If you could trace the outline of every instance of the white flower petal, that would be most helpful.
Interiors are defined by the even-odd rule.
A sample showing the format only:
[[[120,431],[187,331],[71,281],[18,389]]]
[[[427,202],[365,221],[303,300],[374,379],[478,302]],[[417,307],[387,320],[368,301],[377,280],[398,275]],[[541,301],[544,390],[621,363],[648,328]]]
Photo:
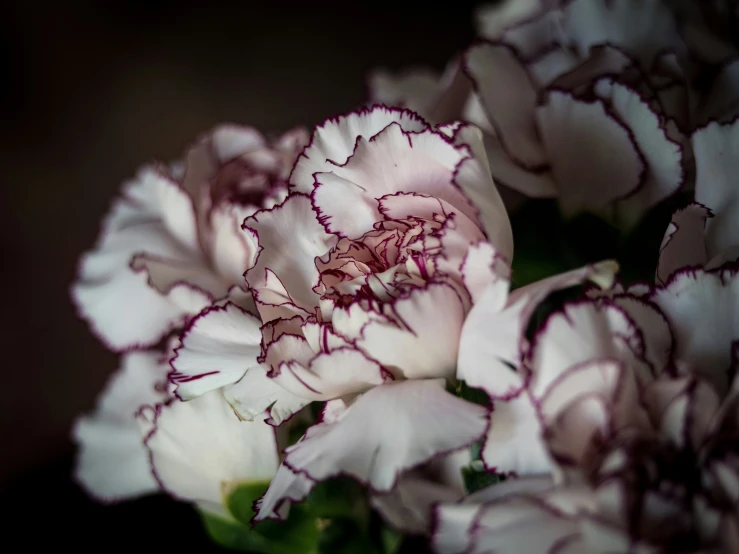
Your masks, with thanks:
[[[170,378],[177,386],[177,395],[185,401],[204,393],[238,381],[249,368],[258,365],[257,359],[261,352],[261,323],[259,319],[234,304],[228,303],[224,306],[215,306],[207,309],[191,321],[181,340],[181,344],[171,362],[174,372]]]
[[[705,242],[705,229],[707,220],[713,216],[710,210],[698,203],[692,203],[686,207],[675,212],[667,229],[660,248],[660,253],[656,275],[656,282],[663,285],[672,274],[682,267],[691,266],[704,266],[708,261]]]
[[[548,93],[548,101],[536,109],[536,117],[559,190],[560,207],[565,215],[571,216],[584,209],[601,215],[613,201],[619,200],[635,192],[641,181],[644,163],[630,132],[624,125],[609,115],[601,101],[586,102],[564,92],[552,91]]]
[[[739,148],[739,120],[733,123],[724,125],[713,123],[695,132],[692,138],[696,167],[696,181],[695,200],[710,209],[716,215],[707,224],[707,246],[709,259],[713,257],[725,249],[739,245],[739,187],[737,187],[737,173],[739,169],[739,158],[735,155]]]
[[[224,491],[241,482],[270,480],[277,470],[278,460],[274,429],[262,421],[246,422],[238,419],[220,391],[212,391],[188,402],[176,401],[161,407],[156,419],[156,428],[147,439],[146,444],[150,452],[152,467],[162,487],[176,498],[222,505]]]
[[[212,240],[211,249],[213,262],[220,274],[224,276],[232,283],[242,283],[245,289],[244,273],[254,265],[258,248],[258,238],[242,227],[244,220],[254,212],[236,205],[216,207],[211,214]]]
[[[532,373],[529,385],[533,395],[540,399],[548,388],[572,368],[591,361],[608,359],[619,360],[632,364],[644,356],[644,342],[639,330],[626,313],[615,305],[585,301],[566,305],[562,310],[551,315],[542,326],[533,340],[530,357],[526,364]]]
[[[488,430],[481,456],[486,468],[501,473],[513,472],[520,476],[548,473],[551,469],[551,460],[545,449],[540,422],[531,399],[527,393],[523,392],[518,396],[508,401],[494,401]]]
[[[100,239],[95,249],[84,256],[81,263],[79,277],[72,290],[74,300],[83,317],[90,323],[95,333],[115,351],[137,346],[150,346],[156,344],[174,327],[181,324],[188,315],[193,315],[207,303],[209,295],[225,291],[215,279],[207,276],[202,254],[194,248],[195,218],[191,200],[175,183],[152,169],[144,168],[135,179],[125,185],[122,198],[116,201],[105,222]],[[144,272],[138,272],[129,265],[137,254],[178,263],[184,272],[176,287],[173,279],[167,280],[168,286],[157,290],[150,284],[149,276]],[[204,291],[197,290],[184,281],[191,276]],[[207,290],[210,285],[217,285],[218,291]]]
[[[373,229],[374,223],[383,219],[377,209],[377,202],[381,197],[401,192],[405,194],[418,193],[443,200],[475,222],[479,219],[475,207],[454,182],[456,169],[469,155],[466,148],[454,146],[440,134],[431,130],[409,133],[404,130],[399,123],[393,123],[373,136],[359,138],[352,155],[344,165],[326,168],[325,172],[316,174],[312,200],[318,219],[328,231],[345,237],[356,238]],[[481,171],[480,178],[486,178]]]
[[[291,504],[303,501],[317,483],[303,474],[292,472],[286,465],[282,464],[277,471],[267,491],[256,503],[257,514],[254,519],[258,521],[266,519],[283,520],[287,518]]]
[[[669,138],[663,123],[660,118],[636,92],[621,84],[613,83],[609,91],[608,101],[612,110],[623,124],[631,131],[633,139],[642,155],[646,164],[646,173],[641,188],[628,198],[619,202],[617,206],[617,221],[624,228],[629,228],[636,224],[646,210],[676,192],[684,181],[682,146]]]
[[[531,317],[540,303],[551,293],[590,280],[606,288],[612,284],[617,266],[612,262],[602,262],[551,277],[514,290],[508,297],[508,284],[502,279],[491,285],[471,310],[466,319],[460,341],[457,377],[464,380],[471,387],[482,388],[493,398],[504,398],[517,395],[523,385],[522,376],[510,367],[518,368],[527,347],[524,341],[524,333]]]
[[[133,352],[123,356],[121,368],[109,381],[99,400],[95,411],[90,415],[82,417],[76,422],[73,432],[74,438],[79,447],[74,476],[92,496],[103,501],[124,500],[156,492],[159,488],[151,472],[147,452],[143,444],[144,438],[135,417],[136,412],[142,405],[154,405],[167,398],[157,386],[166,381],[168,366],[160,360],[160,354],[156,352]]]
[[[536,131],[536,123],[534,117],[534,109],[537,102],[536,91],[526,70],[517,57],[513,49],[504,44],[479,44],[468,50],[465,57],[466,67],[488,116],[504,149],[512,159],[525,168],[535,168],[544,166],[546,161],[546,153]]]
[[[393,122],[397,122],[405,131],[416,132],[426,129],[428,124],[412,112],[405,110],[391,109],[380,106],[356,111],[344,116],[330,119],[316,128],[309,144],[298,159],[290,177],[290,184],[293,190],[307,194],[312,193],[315,173],[330,172],[339,165],[344,164],[354,151],[357,139],[359,136],[369,139],[377,134]]]
[[[247,421],[264,418],[264,412],[268,412],[267,424],[277,426],[288,419],[309,403],[309,399],[291,393],[267,375],[267,369],[261,366],[250,368],[238,382],[223,389],[224,396],[236,413],[243,419]]]
[[[307,367],[297,362],[287,362],[279,364],[279,371],[273,378],[276,383],[297,396],[313,401],[320,400],[324,401],[362,392],[373,386],[382,384],[393,378],[380,364],[364,355],[361,351],[351,347],[342,347],[325,353],[321,353],[311,360]]]
[[[301,194],[293,194],[281,204],[271,209],[259,212],[245,221],[243,226],[256,233],[260,247],[256,265],[245,274],[247,283],[259,292],[269,285],[266,269],[271,271],[282,283],[298,306],[309,310],[318,305],[318,298],[312,289],[319,277],[314,261],[316,257],[324,254],[336,243],[336,237],[326,234],[320,223],[316,220],[309,197]]]
[[[356,345],[387,368],[396,368],[406,378],[429,378],[438,377],[453,378],[456,368],[459,339],[465,315],[463,301],[453,287],[442,283],[431,283],[424,288],[413,289],[408,296],[401,298],[386,306],[386,311],[391,319],[374,319],[369,321],[356,341]]]
[[[456,145],[466,145],[472,153],[472,157],[463,161],[457,168],[455,181],[473,202],[480,212],[480,216],[487,238],[500,253],[510,262],[513,255],[513,241],[511,224],[500,194],[491,177],[491,164],[487,156],[486,148],[481,131],[477,128],[468,124],[462,124],[455,132],[453,138]]]
[[[294,471],[303,472],[309,477],[318,481],[342,474],[353,476],[375,491],[390,491],[395,485],[400,473],[443,454],[469,445],[485,432],[487,409],[462,400],[446,392],[442,380],[413,380],[378,386],[361,395],[337,423],[316,425],[309,430],[304,440],[286,449],[285,463]]]
[[[722,396],[728,391],[734,345],[739,341],[739,318],[737,312],[739,293],[739,272],[734,268],[708,272],[698,270],[681,272],[674,275],[665,287],[655,291],[651,299],[667,317],[675,337],[675,357],[688,365],[690,371],[709,381]]]

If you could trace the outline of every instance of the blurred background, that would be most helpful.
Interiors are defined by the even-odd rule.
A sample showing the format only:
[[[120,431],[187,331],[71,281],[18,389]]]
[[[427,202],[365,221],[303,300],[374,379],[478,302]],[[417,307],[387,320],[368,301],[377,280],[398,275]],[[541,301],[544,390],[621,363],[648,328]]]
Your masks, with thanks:
[[[167,1],[85,2],[70,0],[54,7],[20,2],[4,7],[0,25],[0,63],[7,83],[0,88],[0,156],[3,177],[1,211],[3,318],[0,346],[4,352],[0,396],[2,446],[0,458],[0,495],[12,520],[4,522],[10,534],[28,546],[71,545],[84,550],[111,544],[122,547],[207,546],[196,516],[188,507],[155,498],[104,508],[88,500],[70,478],[74,453],[68,434],[77,414],[93,409],[95,397],[116,366],[116,357],[105,351],[76,316],[68,295],[79,255],[94,244],[102,218],[123,180],[133,175],[138,166],[154,158],[167,160],[177,157],[189,141],[218,122],[233,121],[276,132],[301,124],[310,126],[364,102],[366,71],[380,65],[394,70],[409,65],[424,65],[442,69],[448,59],[474,39],[472,12],[477,2],[457,1],[451,3],[375,1],[371,3],[263,2],[204,3]]]

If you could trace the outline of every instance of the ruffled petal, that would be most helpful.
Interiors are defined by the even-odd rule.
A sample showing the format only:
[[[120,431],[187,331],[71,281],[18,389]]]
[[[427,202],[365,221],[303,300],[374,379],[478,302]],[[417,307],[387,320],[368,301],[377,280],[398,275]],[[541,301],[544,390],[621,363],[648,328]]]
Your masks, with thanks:
[[[472,201],[480,212],[480,219],[488,239],[506,260],[511,261],[513,254],[513,240],[511,224],[500,194],[491,177],[491,165],[488,160],[482,133],[479,129],[464,123],[455,130],[453,137],[455,144],[468,146],[472,156],[461,163],[456,170],[455,181]]]
[[[675,19],[667,4],[660,2],[643,2],[639,0],[574,0],[563,7],[560,31],[562,37],[568,37],[571,44],[583,58],[592,47],[604,44],[616,46],[627,52],[638,60],[644,69],[648,69],[657,55],[666,50],[685,51],[685,46],[680,36]],[[634,13],[640,14],[635,18]]]
[[[481,454],[482,459],[487,469],[500,473],[512,472],[520,476],[548,473],[551,469],[551,460],[547,453],[542,436],[542,428],[533,403],[528,394],[524,392],[508,401],[494,401],[490,420],[490,424]]]
[[[509,497],[522,494],[536,494],[552,488],[552,480],[548,477],[511,478],[473,493],[469,495],[456,504],[438,504],[434,511],[434,526],[431,542],[434,551],[443,554],[464,554],[468,552],[471,546],[472,534],[478,517],[484,509],[486,503],[496,502]]]
[[[360,137],[352,154],[345,164],[329,167],[322,173],[316,173],[312,200],[318,219],[328,231],[344,237],[357,238],[372,230],[375,222],[382,220],[377,203],[381,197],[401,192],[407,194],[418,193],[443,200],[475,222],[478,218],[475,207],[454,182],[455,171],[459,164],[469,157],[467,149],[453,145],[437,132],[430,130],[409,133],[398,123],[392,123],[375,135]]]
[[[492,398],[505,398],[517,395],[524,384],[520,374],[511,368],[518,368],[527,347],[524,341],[524,333],[530,319],[538,306],[550,293],[591,280],[606,289],[613,283],[617,266],[614,262],[602,262],[548,278],[517,289],[507,296],[508,283],[502,279],[491,285],[472,309],[466,318],[460,341],[457,377],[464,380],[470,387],[483,388]]]
[[[452,503],[462,498],[465,492],[461,476],[462,468],[470,463],[469,448],[449,455],[401,475],[395,488],[390,492],[371,496],[371,504],[390,525],[406,533],[421,535],[427,535],[431,528],[434,505],[440,503]],[[456,479],[448,479],[445,474],[456,476]]]
[[[713,123],[695,132],[692,138],[692,142],[696,166],[696,179],[695,200],[710,209],[715,216],[707,224],[707,246],[709,259],[726,249],[739,245],[739,187],[737,187],[737,158],[736,153],[739,149],[739,120],[733,123],[724,125]]]
[[[160,360],[160,354],[153,352],[133,352],[123,356],[121,368],[111,379],[103,392],[93,413],[77,420],[73,432],[74,438],[79,447],[74,476],[90,494],[101,501],[125,500],[156,492],[159,488],[151,472],[143,437],[135,418],[136,411],[143,405],[153,405],[165,400],[166,396],[159,387],[166,379],[167,365]]]
[[[546,162],[546,153],[537,133],[534,111],[537,102],[536,91],[526,70],[511,47],[504,44],[483,43],[472,47],[465,55],[466,69],[475,86],[488,117],[504,149],[512,159],[522,166],[530,169],[544,166]]]
[[[604,214],[611,203],[634,193],[641,183],[644,162],[631,133],[622,123],[610,116],[602,102],[585,102],[566,92],[549,91],[547,102],[536,109],[536,116],[559,191],[560,207],[565,215],[571,216],[583,210]]]
[[[273,379],[267,376],[267,369],[261,366],[252,368],[237,382],[223,390],[224,396],[239,417],[247,421],[262,418],[267,414],[266,422],[271,425],[278,426],[311,402],[310,399],[295,395],[284,388]]]
[[[739,271],[735,267],[714,271],[688,270],[674,274],[667,284],[653,293],[651,299],[662,311],[668,319],[675,338],[675,358],[687,364],[688,370],[710,382],[722,396],[727,392],[732,368],[732,354],[739,337],[739,318],[737,312],[739,293]]]
[[[541,327],[532,342],[530,356],[526,363],[532,374],[529,386],[534,396],[538,398],[544,395],[546,390],[570,369],[591,361],[607,359],[622,360],[633,365],[644,357],[644,341],[640,331],[624,311],[615,305],[584,301],[566,305],[563,310],[550,316]]]
[[[271,480],[278,468],[278,459],[274,429],[262,421],[246,422],[238,419],[220,391],[212,391],[187,402],[177,401],[159,407],[154,429],[145,442],[149,450],[152,467],[161,486],[174,497],[218,506],[222,504],[224,495],[234,486],[242,482]]]
[[[427,128],[428,124],[415,114],[407,110],[387,108],[383,105],[359,110],[346,115],[330,119],[315,129],[309,144],[298,159],[290,177],[291,190],[308,194],[312,192],[314,184],[314,173],[331,172],[339,165],[345,164],[354,151],[358,137],[371,138],[396,121],[405,132],[418,132]]]
[[[280,364],[279,373],[272,378],[283,388],[297,396],[314,401],[324,401],[362,392],[373,386],[380,385],[392,379],[392,375],[382,368],[380,364],[364,355],[361,351],[351,347],[342,347],[319,355],[312,359],[307,367],[297,362],[288,362]]]
[[[202,255],[196,247],[196,224],[191,200],[175,183],[151,168],[141,170],[136,180],[125,185],[123,195],[114,205],[106,220],[101,237],[95,249],[82,258],[78,279],[72,290],[73,298],[81,314],[91,325],[96,334],[114,350],[157,344],[172,328],[182,324],[187,316],[195,314],[212,300],[212,295],[222,293],[228,288],[208,273]],[[152,260],[165,260],[169,266],[176,264],[182,272],[180,280],[169,278],[166,271],[162,275],[159,290],[155,278],[141,266],[135,268],[130,265],[137,255]],[[197,280],[193,285],[185,280],[191,277]]]
[[[245,277],[248,284],[259,292],[268,286],[267,269],[279,279],[297,305],[310,311],[318,305],[318,298],[311,288],[318,282],[319,275],[314,262],[315,258],[324,254],[336,243],[336,237],[327,234],[315,217],[309,197],[301,194],[293,194],[281,204],[269,210],[264,210],[247,219],[244,223],[244,227],[254,232],[258,238],[260,249],[255,266],[246,273]]]
[[[331,424],[320,424],[309,429],[304,440],[286,449],[285,463],[294,471],[300,472],[317,481],[344,474],[354,477],[375,491],[389,491],[395,486],[400,473],[443,454],[465,447],[483,435],[486,426],[487,412],[485,408],[462,400],[446,392],[443,380],[412,380],[378,386],[359,397],[338,422]]]
[[[260,320],[253,315],[233,304],[228,303],[223,306],[215,306],[208,309],[192,320],[182,337],[181,344],[171,362],[174,371],[170,376],[171,381],[177,385],[176,394],[185,401],[207,392],[239,381],[249,368],[258,365],[257,359],[261,352],[260,346],[262,337]]]
[[[255,504],[257,512],[254,519],[258,521],[267,519],[280,520],[286,519],[289,513],[290,505],[304,500],[317,483],[301,473],[295,473],[282,463],[278,469],[267,491]]]
[[[686,207],[675,212],[667,229],[661,245],[656,277],[657,283],[664,284],[672,274],[683,267],[704,266],[708,261],[705,242],[705,232],[706,222],[713,216],[710,210],[698,203],[692,203]]]
[[[567,490],[563,488],[535,496],[531,495],[511,495],[488,505],[479,513],[471,533],[472,537],[470,553],[479,554],[490,552],[512,553],[517,552],[565,552],[569,554],[586,554],[591,551],[582,541],[579,531],[578,520],[575,516],[578,511],[588,507],[589,501],[585,492]]]
[[[253,210],[233,205],[216,207],[211,215],[212,239],[211,250],[213,262],[220,274],[226,276],[229,282],[246,286],[243,276],[245,272],[253,266],[256,260],[258,245],[258,240],[255,235],[242,228],[242,224],[246,218],[252,214]]]
[[[636,92],[621,84],[611,83],[608,89],[607,101],[618,118],[631,132],[633,139],[646,163],[646,171],[642,185],[633,195],[619,202],[617,206],[617,221],[622,228],[630,228],[636,224],[646,210],[676,192],[684,181],[682,146],[670,138],[664,125],[660,118]]]
[[[455,373],[460,333],[465,316],[464,303],[455,289],[445,283],[431,283],[424,288],[413,289],[409,294],[386,306],[386,312],[389,318],[372,319],[365,325],[356,343],[363,351],[372,356],[385,367],[409,379],[441,377],[452,378]]]

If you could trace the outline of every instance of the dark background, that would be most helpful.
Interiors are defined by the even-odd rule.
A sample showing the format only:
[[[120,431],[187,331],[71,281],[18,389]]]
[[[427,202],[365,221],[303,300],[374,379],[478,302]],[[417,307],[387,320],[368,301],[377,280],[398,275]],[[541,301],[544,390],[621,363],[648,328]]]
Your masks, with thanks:
[[[68,433],[76,414],[93,409],[95,396],[116,366],[116,357],[105,351],[76,317],[68,293],[79,254],[94,244],[101,220],[122,181],[149,159],[173,159],[193,137],[224,120],[249,124],[266,131],[282,131],[299,124],[311,125],[366,101],[365,72],[376,66],[430,65],[438,68],[473,39],[472,10],[477,2],[373,2],[369,3],[263,2],[244,0],[227,4],[174,2],[65,2],[53,7],[31,2],[4,7],[0,23],[0,59],[5,85],[0,86],[0,160],[2,164],[1,239],[3,308],[0,345],[2,349],[0,485],[5,536],[28,546],[72,546],[84,551],[102,547],[205,546],[196,516],[186,507],[157,498],[104,508],[89,501],[70,479],[73,450]]]

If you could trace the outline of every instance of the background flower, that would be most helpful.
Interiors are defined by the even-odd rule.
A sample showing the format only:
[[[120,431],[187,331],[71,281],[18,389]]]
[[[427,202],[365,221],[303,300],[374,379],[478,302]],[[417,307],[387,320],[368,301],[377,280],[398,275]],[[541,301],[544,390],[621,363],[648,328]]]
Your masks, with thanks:
[[[189,149],[184,160],[167,167],[161,164],[143,167],[135,179],[125,185],[122,197],[116,201],[104,224],[98,246],[82,258],[78,280],[73,287],[73,298],[83,317],[89,321],[96,334],[114,350],[154,346],[171,331],[215,301],[232,294],[242,303],[249,304],[242,275],[254,262],[257,248],[255,238],[241,233],[240,225],[245,217],[284,198],[289,170],[308,137],[303,130],[295,130],[270,143],[253,128],[223,125],[201,139]]]

